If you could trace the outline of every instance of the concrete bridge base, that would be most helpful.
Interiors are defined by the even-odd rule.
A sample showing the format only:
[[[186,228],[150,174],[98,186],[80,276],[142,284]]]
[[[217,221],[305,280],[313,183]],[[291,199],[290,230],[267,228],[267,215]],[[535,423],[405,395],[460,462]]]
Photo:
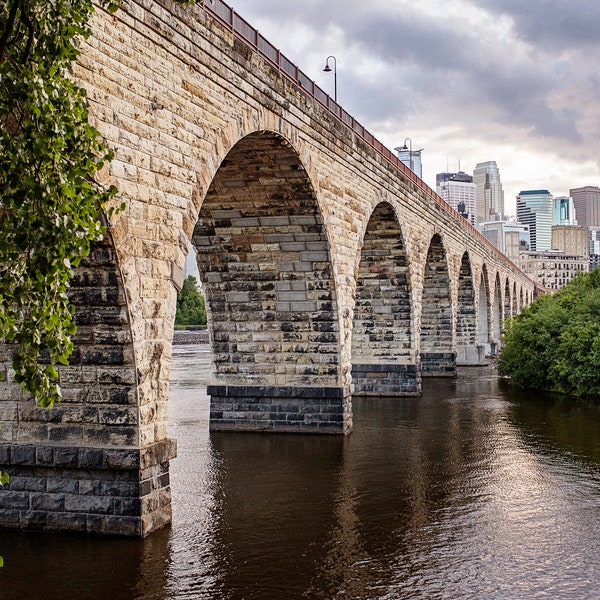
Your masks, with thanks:
[[[352,429],[351,390],[343,387],[324,387],[262,386],[212,385],[207,387],[207,392],[211,396],[210,431],[261,431],[297,433],[346,434]]]
[[[404,396],[419,396],[421,392],[421,377],[417,365],[405,364],[352,364],[352,375],[355,395]]]
[[[0,470],[10,473],[10,486],[2,491],[2,500],[0,504],[0,525],[4,528],[61,531],[73,531],[142,537],[171,522],[171,494],[169,480],[169,462],[176,454],[175,440],[166,440],[144,448],[58,445],[39,443],[0,443]]]
[[[456,353],[452,352],[422,352],[420,356],[421,364],[421,377],[456,377]]]
[[[486,348],[484,344],[478,344],[474,345],[457,345],[457,353],[456,364],[462,366],[475,366],[487,364],[486,357]]]

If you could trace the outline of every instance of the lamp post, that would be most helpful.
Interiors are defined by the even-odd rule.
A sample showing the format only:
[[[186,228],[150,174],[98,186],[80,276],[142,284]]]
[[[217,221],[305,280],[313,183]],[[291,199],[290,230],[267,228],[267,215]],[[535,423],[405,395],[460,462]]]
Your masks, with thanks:
[[[410,170],[414,172],[413,158],[412,145],[412,139],[410,138],[405,138],[403,148],[402,146],[402,151],[404,151],[408,150],[409,152],[409,166]],[[409,143],[409,147],[407,147],[407,140]]]
[[[335,56],[331,55],[327,57],[325,66],[323,69],[324,72],[331,72],[332,70],[328,63],[331,58],[333,61],[334,83],[334,100],[337,104],[337,62]]]

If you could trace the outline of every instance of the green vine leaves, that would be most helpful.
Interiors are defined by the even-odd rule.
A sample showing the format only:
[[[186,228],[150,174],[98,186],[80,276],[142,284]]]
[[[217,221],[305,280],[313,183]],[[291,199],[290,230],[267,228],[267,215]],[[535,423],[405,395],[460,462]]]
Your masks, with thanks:
[[[114,204],[116,187],[105,188],[95,180],[97,173],[112,156],[97,130],[89,124],[86,93],[70,79],[72,65],[78,54],[77,41],[90,35],[88,23],[93,10],[92,1],[83,0],[4,0],[0,15],[0,337],[14,344],[13,366],[15,379],[41,406],[49,407],[61,398],[57,365],[66,364],[73,349],[72,337],[75,332],[74,309],[67,296],[68,282],[81,259],[89,253],[91,243],[100,240],[105,231],[100,217],[107,204]],[[116,10],[117,4],[102,2],[110,10]]]

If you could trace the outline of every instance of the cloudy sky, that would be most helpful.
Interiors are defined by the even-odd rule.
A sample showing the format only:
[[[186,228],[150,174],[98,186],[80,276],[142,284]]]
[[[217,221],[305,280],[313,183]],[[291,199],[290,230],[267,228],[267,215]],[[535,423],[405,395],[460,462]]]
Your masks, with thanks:
[[[472,173],[476,163],[495,159],[501,171],[507,213],[515,215],[515,197],[520,190],[546,188],[556,195],[567,195],[570,188],[586,185],[600,185],[600,0],[227,0],[234,9],[333,97],[333,74],[321,71],[328,55],[337,57],[338,102],[391,149],[401,145],[408,136],[414,149],[423,148],[423,179],[435,189],[435,173],[460,169]]]

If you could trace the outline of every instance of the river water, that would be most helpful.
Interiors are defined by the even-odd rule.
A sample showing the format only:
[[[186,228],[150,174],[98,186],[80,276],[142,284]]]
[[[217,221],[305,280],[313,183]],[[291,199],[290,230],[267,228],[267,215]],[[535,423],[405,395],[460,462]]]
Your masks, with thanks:
[[[348,437],[208,433],[208,399],[206,394],[210,357],[207,346],[175,346],[170,412],[171,436],[178,439],[178,457],[171,464],[174,524],[142,540],[0,531],[0,550],[6,561],[0,572],[0,598],[9,600],[258,599],[270,600],[309,599],[577,599],[600,598],[600,410],[593,406],[574,405],[558,398],[519,395],[501,388],[492,368],[461,369],[457,380],[425,380],[423,398],[355,398],[353,433]]]

